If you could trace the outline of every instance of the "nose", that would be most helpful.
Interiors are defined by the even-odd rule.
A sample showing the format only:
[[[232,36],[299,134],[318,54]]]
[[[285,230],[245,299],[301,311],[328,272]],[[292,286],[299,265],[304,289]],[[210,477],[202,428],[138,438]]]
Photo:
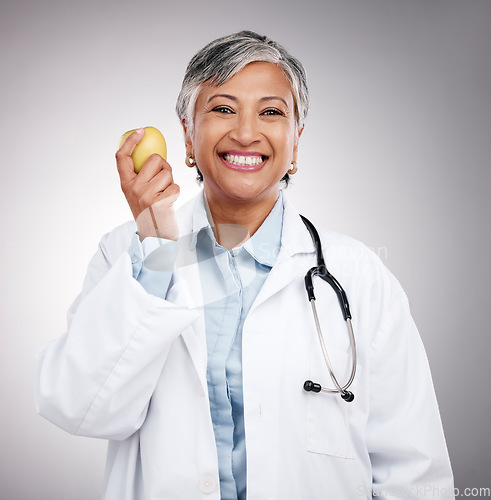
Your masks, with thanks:
[[[235,142],[244,147],[250,146],[250,145],[259,140],[259,125],[256,117],[254,113],[242,113],[238,114],[233,127],[229,133],[229,137]]]

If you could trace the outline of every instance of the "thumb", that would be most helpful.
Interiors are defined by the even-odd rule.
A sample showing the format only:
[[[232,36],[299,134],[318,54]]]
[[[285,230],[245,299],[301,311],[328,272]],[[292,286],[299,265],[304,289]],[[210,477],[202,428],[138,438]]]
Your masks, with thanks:
[[[134,165],[131,156],[135,147],[142,139],[145,133],[145,129],[141,128],[135,131],[128,136],[115,154],[118,172],[123,185],[132,179],[137,175],[134,170]]]

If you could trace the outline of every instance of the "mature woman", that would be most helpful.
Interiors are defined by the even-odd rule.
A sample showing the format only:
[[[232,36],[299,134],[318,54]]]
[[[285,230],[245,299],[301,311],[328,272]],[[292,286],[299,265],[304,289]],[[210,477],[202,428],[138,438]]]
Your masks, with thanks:
[[[130,154],[145,132],[140,130],[129,136],[116,155],[122,188],[135,219],[105,236],[90,264],[83,290],[69,312],[67,332],[39,353],[37,399],[40,414],[71,433],[109,439],[104,498],[114,500],[166,499],[311,500],[398,497],[442,496],[453,493],[452,475],[425,353],[399,283],[367,248],[352,239],[330,232],[320,232],[326,265],[343,286],[350,302],[357,347],[356,376],[350,389],[356,398],[348,403],[335,394],[304,391],[305,379],[332,386],[304,285],[304,274],[317,263],[316,250],[309,231],[281,188],[296,171],[297,149],[308,107],[308,94],[303,66],[274,41],[250,32],[242,32],[210,42],[189,62],[176,108],[184,129],[188,167],[197,167],[204,191],[175,215],[172,206],[179,193],[170,165],[156,154],[149,158],[138,175],[134,173]],[[341,384],[349,377],[353,358],[351,344],[337,296],[326,282],[316,283],[317,312],[335,374]]]

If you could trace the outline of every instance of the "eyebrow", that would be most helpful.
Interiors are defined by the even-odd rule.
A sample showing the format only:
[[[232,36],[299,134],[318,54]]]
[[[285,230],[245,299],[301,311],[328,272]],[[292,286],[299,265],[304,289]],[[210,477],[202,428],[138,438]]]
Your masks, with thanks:
[[[214,99],[220,97],[229,99],[236,102],[238,101],[238,98],[232,95],[228,94],[214,94],[208,98],[207,102],[209,102]],[[285,99],[279,96],[265,96],[260,99],[261,102],[276,100],[279,100],[283,102],[287,108],[289,108],[288,104]]]

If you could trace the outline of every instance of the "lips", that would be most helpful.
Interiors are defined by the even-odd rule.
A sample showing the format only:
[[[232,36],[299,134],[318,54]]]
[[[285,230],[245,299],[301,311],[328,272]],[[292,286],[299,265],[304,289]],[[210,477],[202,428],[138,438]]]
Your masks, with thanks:
[[[256,171],[263,167],[268,158],[268,157],[259,153],[255,152],[228,151],[220,155],[225,165],[232,169],[246,171]]]

